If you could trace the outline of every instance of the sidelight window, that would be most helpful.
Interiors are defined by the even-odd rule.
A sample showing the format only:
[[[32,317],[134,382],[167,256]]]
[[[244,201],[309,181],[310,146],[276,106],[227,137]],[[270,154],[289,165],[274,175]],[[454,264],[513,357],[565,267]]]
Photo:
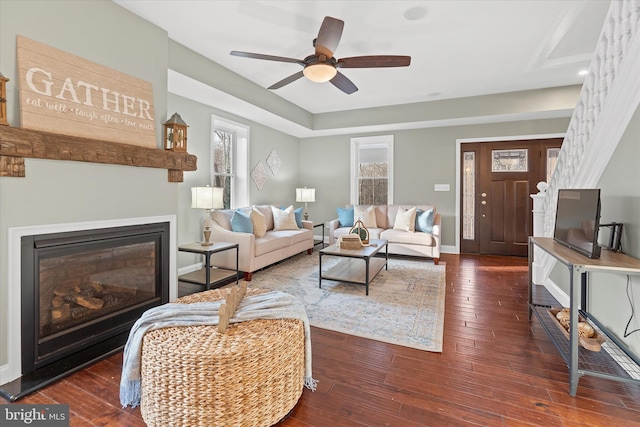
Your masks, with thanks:
[[[476,177],[475,152],[463,152],[463,178],[462,182],[463,202],[462,211],[463,227],[462,238],[466,240],[475,240],[475,181]]]
[[[550,182],[551,178],[556,166],[559,156],[560,148],[548,148],[547,151],[546,174],[546,183]]]

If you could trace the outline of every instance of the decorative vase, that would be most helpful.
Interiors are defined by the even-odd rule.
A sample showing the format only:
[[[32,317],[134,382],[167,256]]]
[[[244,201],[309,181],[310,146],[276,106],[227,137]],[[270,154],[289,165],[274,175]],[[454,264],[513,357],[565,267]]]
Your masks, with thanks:
[[[350,233],[358,235],[363,244],[367,245],[369,242],[369,232],[367,228],[365,227],[363,222],[359,219],[354,223],[354,226],[350,229]]]
[[[204,231],[204,237],[206,239],[202,242],[202,246],[211,246],[214,244],[208,240],[211,238],[211,231],[209,226],[205,226]]]

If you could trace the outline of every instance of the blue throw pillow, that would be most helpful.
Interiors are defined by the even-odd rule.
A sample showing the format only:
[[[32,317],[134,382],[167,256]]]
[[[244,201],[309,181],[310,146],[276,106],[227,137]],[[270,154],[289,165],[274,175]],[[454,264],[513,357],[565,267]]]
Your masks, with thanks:
[[[231,221],[231,225],[232,231],[236,232],[253,233],[253,226],[249,214],[245,213],[240,210],[236,210],[233,215]]]
[[[337,208],[337,212],[339,221],[341,227],[352,227],[354,224],[354,208],[353,206],[349,208]]]
[[[294,212],[295,220],[298,227],[299,228],[303,228],[302,222],[303,212],[303,208],[301,207],[294,210]]]
[[[416,213],[415,226],[415,230],[421,232],[432,233],[433,229],[434,219],[434,210],[432,209],[425,211],[421,209],[417,209]]]

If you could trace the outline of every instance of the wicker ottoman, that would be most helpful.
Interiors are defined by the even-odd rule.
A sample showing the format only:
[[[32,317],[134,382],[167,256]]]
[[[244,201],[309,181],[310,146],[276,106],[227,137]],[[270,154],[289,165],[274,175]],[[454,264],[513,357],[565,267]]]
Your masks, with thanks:
[[[297,319],[261,319],[230,325],[225,334],[219,334],[216,326],[197,326],[165,328],[151,331],[144,336],[141,363],[141,411],[144,421],[150,426],[271,426],[288,414],[301,396],[304,382],[304,323]],[[188,303],[225,299],[226,291],[212,290],[180,298],[175,302]],[[264,290],[248,290],[247,296]]]

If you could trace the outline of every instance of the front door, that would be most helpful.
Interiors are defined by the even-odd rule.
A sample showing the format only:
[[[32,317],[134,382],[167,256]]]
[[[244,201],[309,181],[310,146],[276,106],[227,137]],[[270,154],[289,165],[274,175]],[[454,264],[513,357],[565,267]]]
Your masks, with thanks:
[[[539,140],[521,140],[464,144],[461,151],[462,159],[462,204],[461,251],[469,253],[522,256],[526,256],[528,249],[528,237],[532,235],[532,203],[530,195],[538,192],[536,186],[539,181],[548,181],[548,170],[556,164],[551,160],[555,158],[562,142],[560,138]],[[471,169],[479,171],[471,174]]]

